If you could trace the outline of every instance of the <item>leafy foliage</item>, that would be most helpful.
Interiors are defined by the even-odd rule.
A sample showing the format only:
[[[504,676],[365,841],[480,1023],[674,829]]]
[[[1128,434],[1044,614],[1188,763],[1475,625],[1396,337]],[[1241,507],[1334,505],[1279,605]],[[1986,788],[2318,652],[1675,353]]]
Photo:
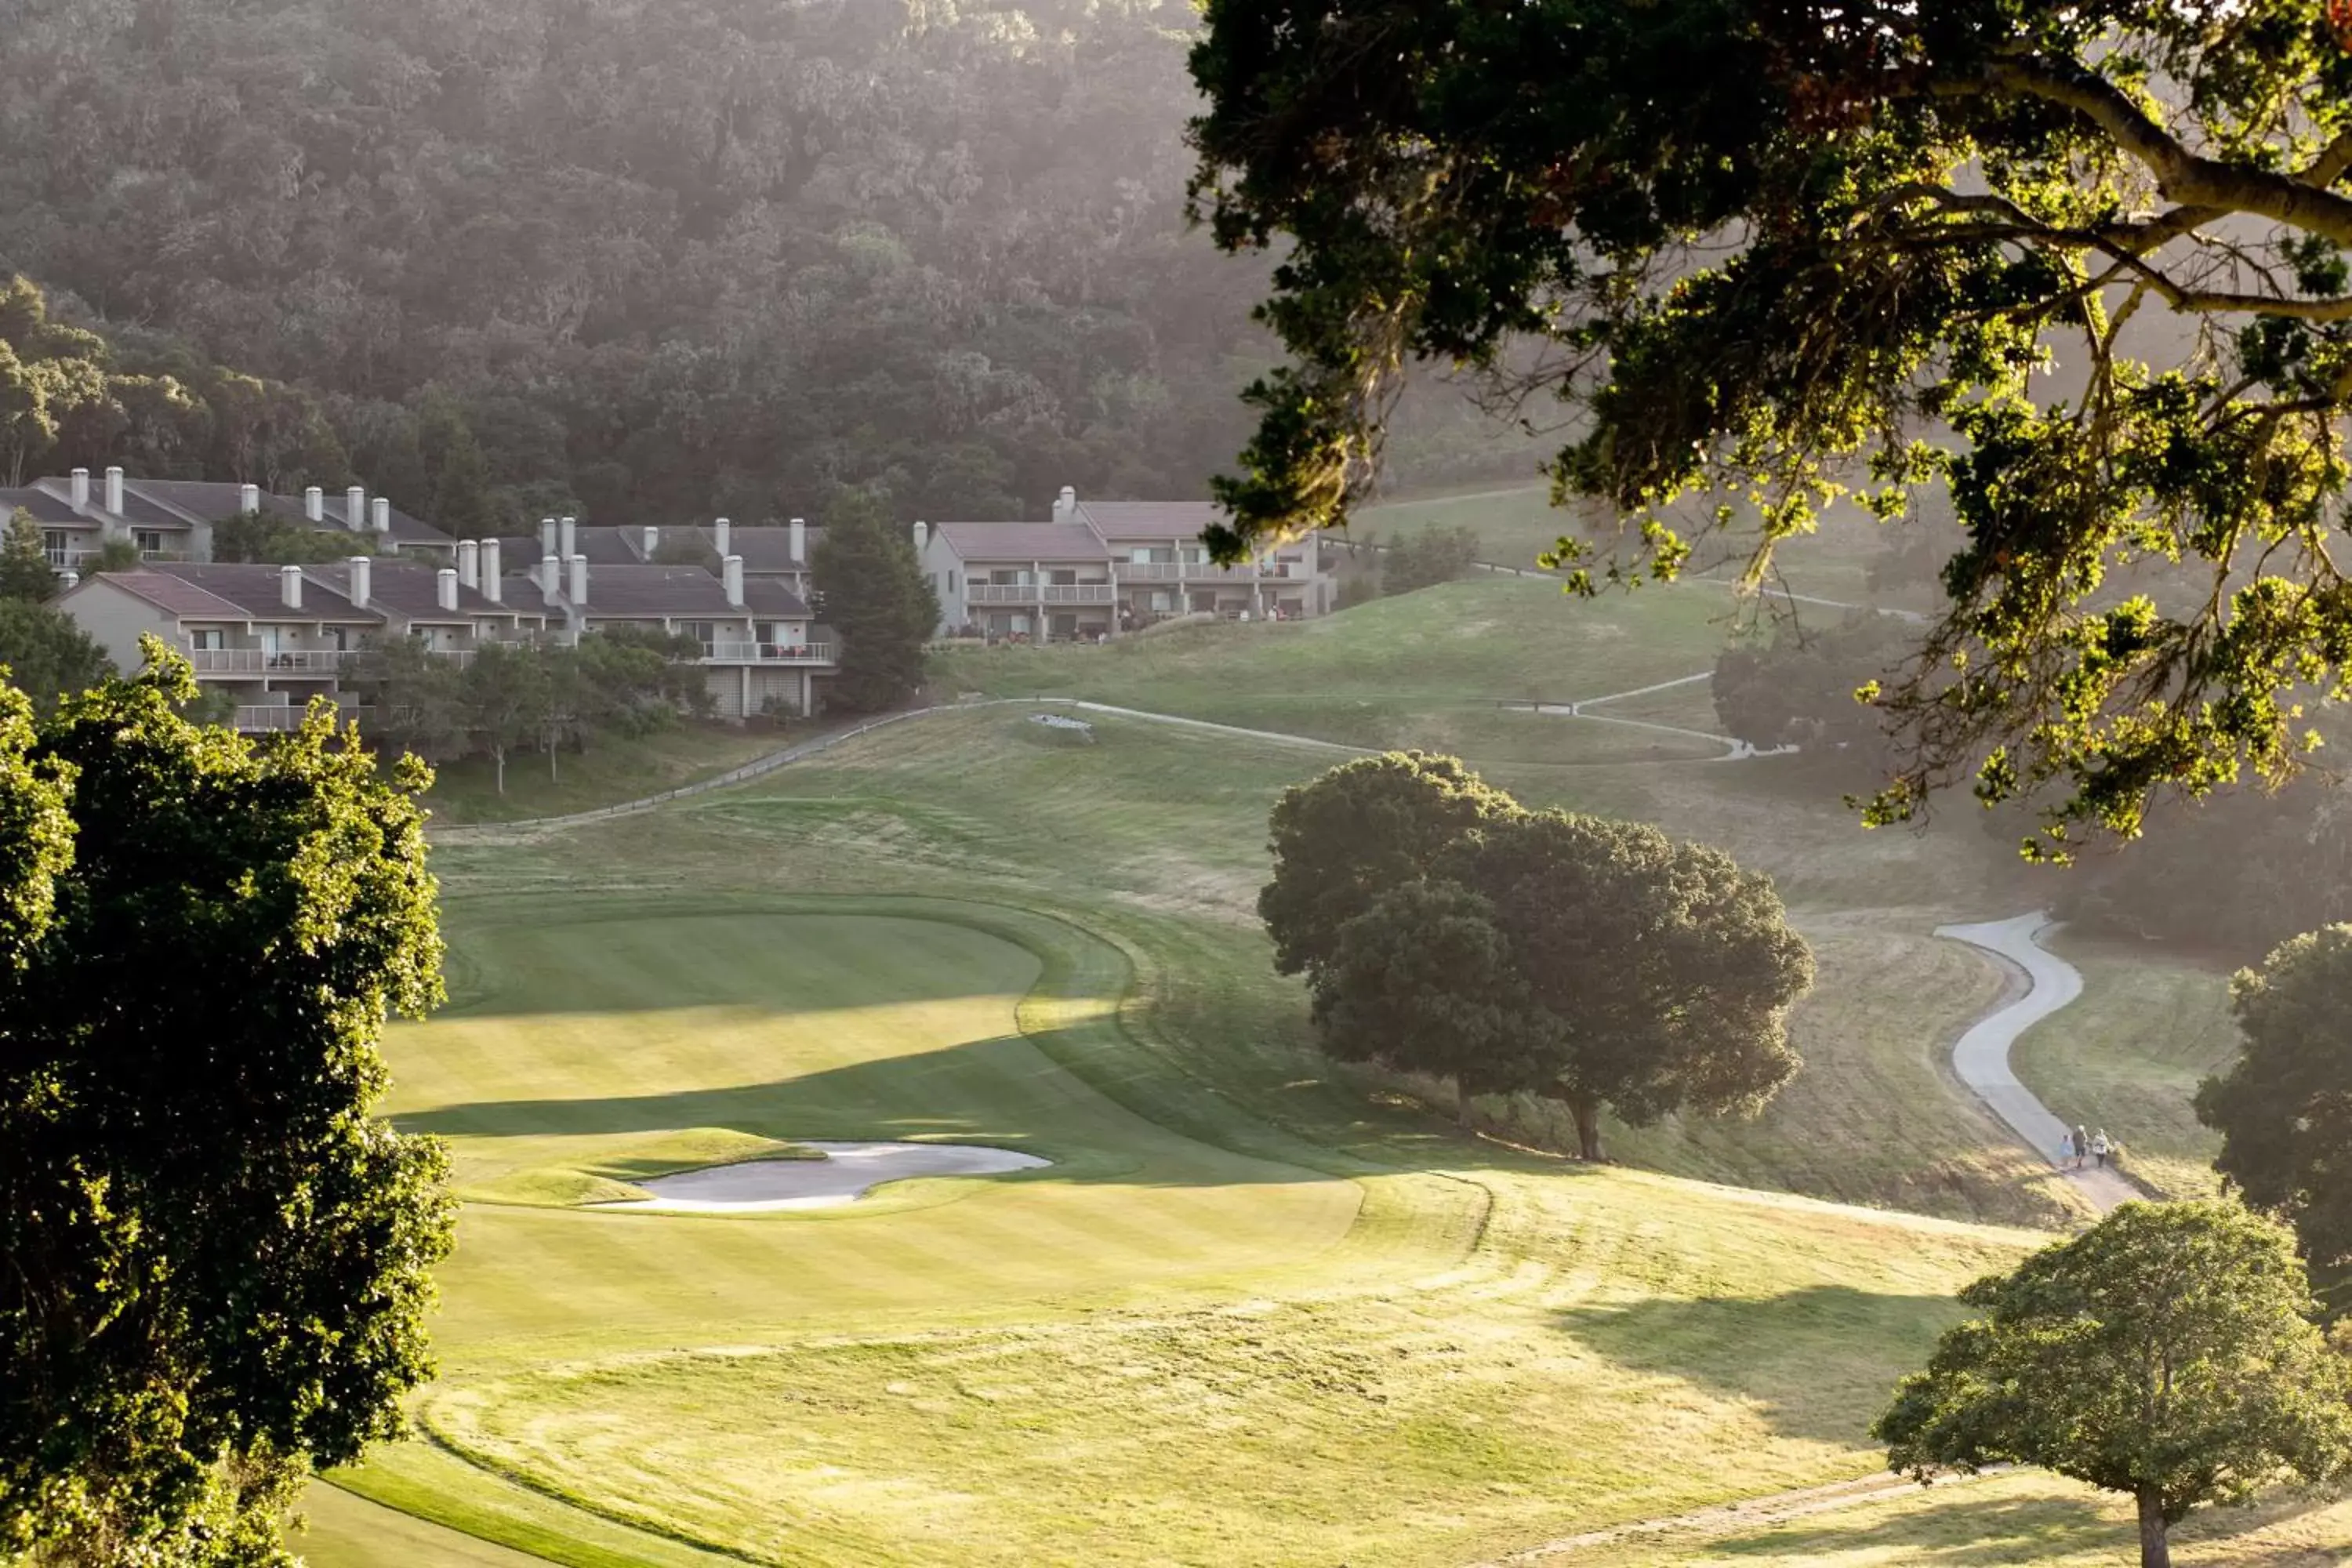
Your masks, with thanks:
[[[1217,484],[1234,518],[1217,545],[1236,558],[1265,532],[1338,523],[1371,478],[1383,417],[1410,362],[1458,363],[1504,395],[1546,395],[1568,403],[1574,438],[1554,458],[1556,489],[1612,505],[1640,542],[1604,570],[1579,567],[1571,588],[1675,574],[1692,550],[1675,503],[1708,495],[1702,531],[1755,520],[1751,574],[1843,492],[1890,518],[1946,496],[1966,540],[1941,572],[1946,602],[1908,678],[1884,694],[1906,746],[1867,819],[1899,820],[1961,778],[1988,801],[2033,795],[2045,808],[2032,852],[2062,857],[2088,832],[2136,833],[2152,794],[2289,772],[2308,731],[2298,693],[2342,694],[2352,647],[2352,593],[2328,553],[2349,478],[2336,426],[2351,395],[2352,59],[2312,0],[2021,6],[2000,0],[1783,4],[1748,0],[1568,0],[1505,8],[1363,0],[1211,0],[1192,66],[1211,106],[1195,123],[1195,203],[1230,249],[1289,245],[1262,312],[1292,355],[1249,393],[1262,417],[1238,477]],[[2116,569],[2148,559],[2193,566],[2197,593],[2166,598],[2116,585]]]
[[[440,956],[414,767],[388,781],[322,717],[264,747],[176,716],[194,689],[186,664],[150,639],[148,673],[71,699],[37,729],[22,695],[0,692],[0,1549],[73,1561],[191,1565],[280,1562],[274,1525],[303,1466],[341,1463],[399,1426],[398,1398],[428,1373],[423,1329],[432,1268],[452,1239],[437,1143],[396,1132],[370,1113],[385,1083],[375,1040],[388,1013],[418,1016],[440,998]]]
[[[1654,828],[1554,812],[1528,813],[1449,759],[1408,753],[1353,762],[1284,795],[1273,816],[1276,874],[1259,900],[1281,971],[1308,974],[1316,1020],[1330,1054],[1452,1078],[1463,1094],[1526,1092],[1562,1100],[1574,1110],[1584,1158],[1600,1158],[1598,1115],[1603,1104],[1638,1126],[1681,1109],[1711,1115],[1762,1106],[1801,1065],[1786,1043],[1786,1011],[1811,983],[1812,961],[1766,879],[1743,873],[1720,851],[1670,841]]]
[[[1457,580],[1469,573],[1477,558],[1478,538],[1475,531],[1462,524],[1448,528],[1429,528],[1413,534],[1389,548],[1380,562],[1381,582],[1383,594],[1399,595]]]
[[[1275,968],[1283,974],[1297,974],[1331,962],[1340,927],[1365,911],[1387,890],[1426,876],[1440,854],[1465,831],[1518,809],[1510,795],[1487,784],[1455,758],[1409,751],[1360,759],[1334,768],[1311,783],[1285,790],[1268,821],[1275,875],[1259,894],[1257,908],[1274,943]]]
[[[355,552],[352,536],[307,528],[271,514],[241,513],[213,523],[213,559],[219,562],[282,564],[320,563],[345,559]]]
[[[1885,716],[1857,695],[1892,675],[1909,650],[1909,633],[1891,616],[1861,614],[1828,628],[1811,628],[1788,620],[1778,625],[1769,644],[1734,643],[1719,654],[1709,688],[1718,720],[1728,733],[1761,749],[1796,745],[1803,756],[1838,769],[1876,773],[1889,758]]]
[[[1927,1479],[1936,1468],[2014,1462],[2038,1466],[2137,1500],[2144,1568],[2166,1568],[2168,1527],[2204,1502],[2238,1500],[2284,1474],[2319,1481],[2342,1473],[2352,1460],[2352,1373],[2309,1320],[2310,1290],[2286,1230],[2231,1203],[2126,1204],[2081,1237],[2043,1248],[2011,1273],[1979,1279],[1960,1299],[1983,1314],[1945,1333],[1926,1371],[1905,1379],[1873,1434],[1888,1445],[1890,1468]]]
[[[914,552],[910,540],[871,495],[845,491],[825,512],[825,530],[810,561],[817,611],[839,640],[838,666],[829,701],[851,712],[878,712],[905,700],[921,684],[925,645],[939,624],[940,612],[935,590]]]
[[[18,507],[11,513],[4,541],[0,541],[0,600],[37,603],[46,600],[55,593],[58,580],[47,561],[42,530],[29,512]]]
[[[61,698],[96,686],[116,672],[104,649],[68,615],[52,605],[15,598],[0,598],[0,667],[5,668],[7,681],[30,699],[37,711],[45,715],[54,710]]]
[[[2231,982],[2232,1006],[2242,1037],[2242,1053],[2231,1068],[2201,1084],[2195,1101],[2199,1120],[2223,1134],[2216,1166],[2252,1205],[2289,1219],[2315,1273],[2332,1286],[2352,1278],[2352,1063],[2344,1044],[2352,1035],[2352,926],[2336,924],[2284,942],[2259,968],[2242,971]]]

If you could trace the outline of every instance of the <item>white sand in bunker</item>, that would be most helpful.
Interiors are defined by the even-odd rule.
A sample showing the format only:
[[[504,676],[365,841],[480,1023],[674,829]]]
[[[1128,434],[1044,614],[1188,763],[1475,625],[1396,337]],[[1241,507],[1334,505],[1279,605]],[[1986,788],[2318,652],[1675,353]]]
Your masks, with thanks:
[[[824,1153],[824,1159],[757,1161],[709,1167],[634,1183],[655,1196],[593,1205],[603,1208],[656,1209],[676,1212],[746,1212],[818,1208],[849,1205],[877,1185],[908,1178],[995,1174],[1045,1166],[1051,1162],[1031,1154],[994,1147],[933,1143],[804,1142],[802,1146]]]

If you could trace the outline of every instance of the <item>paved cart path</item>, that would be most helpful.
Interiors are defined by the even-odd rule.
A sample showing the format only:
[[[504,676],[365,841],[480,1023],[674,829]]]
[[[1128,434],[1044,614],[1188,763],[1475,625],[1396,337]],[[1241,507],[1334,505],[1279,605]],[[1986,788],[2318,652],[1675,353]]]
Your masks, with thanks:
[[[2056,1166],[2065,1125],[2014,1075],[2009,1051],[2026,1029],[2060,1011],[2078,997],[2084,984],[2078,970],[2041,945],[2036,937],[2054,924],[2045,912],[2037,911],[1998,921],[1942,926],[1935,933],[1997,955],[2022,974],[2023,991],[1971,1026],[1953,1047],[1953,1067],[1959,1079],[2026,1142]],[[2116,1169],[2093,1167],[2062,1173],[2103,1213],[2143,1194]]]

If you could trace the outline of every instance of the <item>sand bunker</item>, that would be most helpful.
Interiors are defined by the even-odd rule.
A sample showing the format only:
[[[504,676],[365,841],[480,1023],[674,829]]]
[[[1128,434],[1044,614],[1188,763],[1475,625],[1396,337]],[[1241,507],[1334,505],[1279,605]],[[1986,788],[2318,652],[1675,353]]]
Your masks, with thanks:
[[[913,1177],[985,1175],[1045,1166],[1051,1162],[1030,1154],[987,1146],[899,1142],[835,1142],[795,1141],[827,1156],[822,1160],[773,1160],[720,1165],[634,1183],[655,1195],[651,1198],[595,1205],[601,1208],[657,1209],[674,1212],[745,1212],[819,1208],[849,1205],[878,1184]]]

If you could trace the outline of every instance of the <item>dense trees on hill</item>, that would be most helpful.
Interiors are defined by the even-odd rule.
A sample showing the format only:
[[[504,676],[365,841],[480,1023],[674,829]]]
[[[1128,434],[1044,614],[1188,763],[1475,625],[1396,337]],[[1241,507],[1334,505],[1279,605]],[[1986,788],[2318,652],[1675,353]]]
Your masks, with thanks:
[[[380,775],[374,758],[342,744],[324,720],[262,747],[174,715],[195,693],[187,666],[152,643],[157,668],[74,699],[37,726],[22,695],[0,686],[0,1558],[40,1563],[243,1568],[286,1563],[277,1530],[307,1468],[343,1462],[399,1428],[399,1399],[428,1374],[423,1321],[453,1230],[437,1143],[397,1132],[372,1113],[386,1080],[376,1040],[388,1015],[418,1016],[440,999],[440,955],[414,764]]]
[[[1888,1444],[1890,1468],[1929,1480],[1936,1470],[2015,1462],[2038,1466],[2135,1499],[2141,1568],[2169,1568],[2168,1530],[2201,1504],[2243,1500],[2266,1483],[2328,1480],[2352,1468],[2352,1371],[2313,1323],[2310,1287],[2284,1229],[2229,1202],[2125,1205],[2082,1236],[2042,1248],[2011,1272],[1978,1280],[1960,1293],[1977,1315],[1943,1334],[1927,1370],[1905,1380],[1873,1434]]]
[[[1195,126],[1197,200],[1224,246],[1284,256],[1264,310],[1290,358],[1252,389],[1261,422],[1223,497],[1235,512],[1217,548],[1235,559],[1264,532],[1332,523],[1366,492],[1404,365],[1447,363],[1554,416],[1558,485],[1637,525],[1637,545],[1578,587],[1619,573],[1673,575],[1699,533],[1744,529],[1755,572],[1844,493],[1887,518],[1947,497],[1960,534],[1916,662],[1884,700],[1906,725],[1900,765],[1869,804],[1873,821],[1901,819],[1949,784],[2042,807],[2038,853],[2137,829],[2151,796],[2290,771],[2313,717],[2306,695],[2352,681],[2352,609],[2337,533],[2352,477],[2340,441],[2352,392],[2352,62],[2333,0],[2092,0],[2064,6],[2000,0],[1556,0],[1531,5],[1417,5],[1400,0],[1209,0],[1192,68],[1211,103]],[[2200,590],[2172,603],[2110,590],[2118,563],[2179,560]]]
[[[1283,972],[1307,974],[1316,1021],[1331,1055],[1448,1078],[1461,1095],[1528,1093],[1563,1103],[1572,1113],[1583,1158],[1600,1158],[1599,1113],[1605,1107],[1636,1126],[1679,1110],[1717,1115],[1762,1106],[1801,1065],[1786,1041],[1786,1011],[1811,984],[1812,961],[1767,879],[1745,873],[1719,851],[1671,840],[1654,828],[1559,812],[1527,812],[1451,760],[1412,753],[1363,759],[1285,794],[1272,817],[1276,874],[1259,900]]]
[[[1709,688],[1718,721],[1727,732],[1761,749],[1795,745],[1808,762],[1862,777],[1885,767],[1888,755],[1885,717],[1856,696],[1865,685],[1889,678],[1906,655],[1915,631],[1888,615],[1858,614],[1826,628],[1786,619],[1774,625],[1769,643],[1734,643],[1719,654]]]
[[[352,479],[464,533],[564,510],[598,518],[787,515],[837,483],[873,486],[905,517],[1032,515],[1066,482],[1095,493],[1195,494],[1242,432],[1233,392],[1260,351],[1245,317],[1264,269],[1222,258],[1183,227],[1181,125],[1194,104],[1182,58],[1194,16],[1181,0],[992,0],[950,7],[907,0],[677,0],[652,6],[613,1],[183,0],[138,7],[68,0],[5,13],[11,88],[0,105],[0,262],[73,294],[109,322],[125,363],[160,367],[178,353],[239,368],[238,399],[263,405],[273,443],[307,416],[279,409],[280,383],[312,394]],[[148,386],[132,415],[174,439],[167,394]],[[323,483],[343,479],[324,446],[289,460]]]

